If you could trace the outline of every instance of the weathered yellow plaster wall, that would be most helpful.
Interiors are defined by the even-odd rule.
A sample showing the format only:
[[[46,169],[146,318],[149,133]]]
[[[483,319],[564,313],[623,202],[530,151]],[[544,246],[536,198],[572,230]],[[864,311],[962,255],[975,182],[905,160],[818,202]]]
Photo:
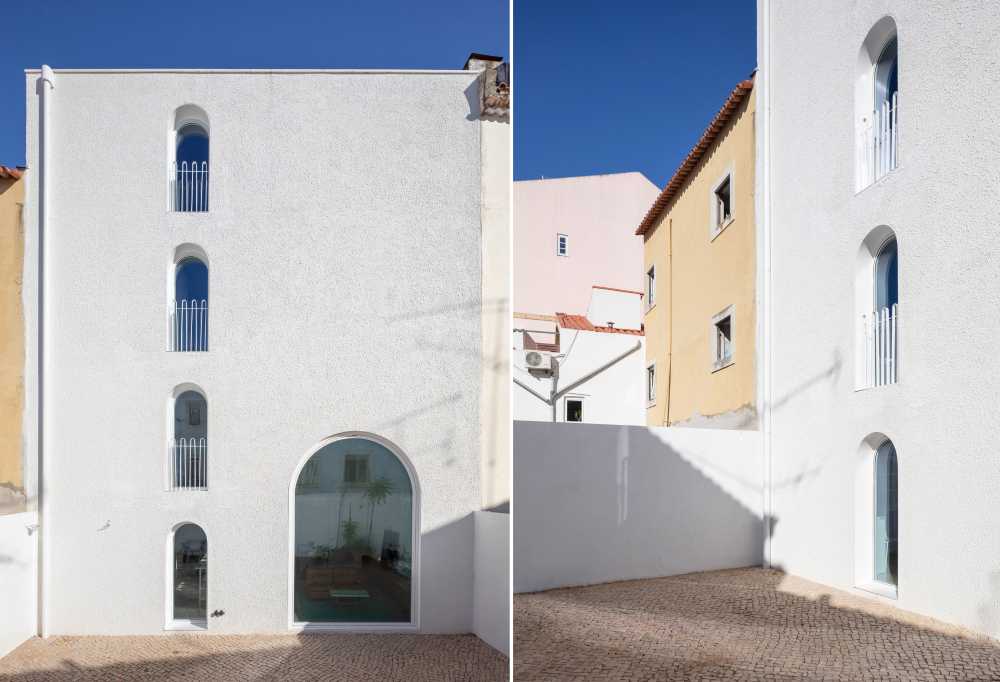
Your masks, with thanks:
[[[655,264],[657,285],[656,304],[646,315],[647,363],[657,362],[657,402],[647,410],[647,424],[700,424],[731,428],[755,428],[755,347],[756,329],[755,284],[756,248],[754,210],[754,98],[751,92],[657,223],[646,233],[644,244],[645,271]],[[712,344],[713,340],[712,317],[734,304],[734,363],[713,372]],[[714,188],[731,168],[732,178],[733,221],[712,240],[711,222]]]
[[[24,478],[22,444],[24,337],[24,320],[21,295],[24,239],[21,209],[24,201],[24,178],[18,180],[0,179],[0,514],[21,512],[25,510]]]

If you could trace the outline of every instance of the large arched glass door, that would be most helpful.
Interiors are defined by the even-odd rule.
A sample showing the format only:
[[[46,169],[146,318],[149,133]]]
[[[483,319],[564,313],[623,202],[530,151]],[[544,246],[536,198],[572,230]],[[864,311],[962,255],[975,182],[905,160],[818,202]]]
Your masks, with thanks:
[[[896,452],[891,441],[885,440],[875,453],[875,496],[874,553],[875,559],[874,574],[876,581],[896,586],[898,577],[898,516],[897,461]]]
[[[411,623],[412,579],[414,553],[413,520],[413,488],[408,472],[397,456],[382,444],[362,436],[335,440],[314,453],[303,467],[296,482],[294,498],[294,621],[306,623]]]
[[[173,546],[172,617],[175,623],[202,627],[206,627],[208,573],[207,539],[204,531],[198,525],[186,523],[178,527],[173,533]]]

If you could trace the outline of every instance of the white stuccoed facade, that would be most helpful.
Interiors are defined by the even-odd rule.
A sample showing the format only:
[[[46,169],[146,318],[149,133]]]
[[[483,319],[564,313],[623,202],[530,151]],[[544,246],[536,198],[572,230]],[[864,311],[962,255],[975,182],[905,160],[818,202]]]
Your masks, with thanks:
[[[853,590],[870,570],[871,541],[865,509],[872,502],[871,453],[864,440],[875,433],[891,438],[898,454],[898,606],[1000,637],[1000,519],[995,512],[1000,474],[1000,424],[996,412],[1000,367],[992,351],[1000,331],[1000,318],[987,312],[996,300],[997,264],[1000,260],[995,204],[997,177],[996,35],[1000,20],[992,3],[949,3],[890,0],[831,3],[761,0],[759,12],[758,165],[758,212],[765,227],[761,245],[763,287],[764,449],[773,535],[769,548],[770,562],[796,575]],[[859,251],[868,233],[883,224],[894,230],[899,246],[899,383],[856,392],[856,293]],[[870,30],[887,14],[896,22],[899,49],[898,169],[856,194],[855,119],[860,50]]]
[[[168,543],[172,527],[182,522],[198,523],[208,541],[208,598],[209,632],[283,632],[289,630],[289,503],[293,472],[323,438],[347,432],[373,433],[391,441],[408,458],[419,484],[419,567],[415,569],[416,625],[422,633],[473,631],[474,511],[481,508],[479,399],[481,368],[481,145],[475,72],[80,72],[56,70],[49,98],[48,213],[44,218],[43,492],[42,627],[45,634],[138,634],[164,631],[169,580]],[[196,103],[210,118],[211,185],[209,213],[168,212],[168,140],[177,107]],[[167,352],[166,304],[176,248],[196,244],[208,256],[211,315],[208,353]],[[188,381],[204,390],[208,403],[208,491],[167,492],[165,472],[170,402],[173,388]],[[26,447],[37,452],[38,310],[25,306],[29,331]],[[38,70],[26,73],[29,166],[40,170]],[[39,261],[39,172],[31,175],[26,213],[26,264]],[[25,299],[37,295],[38,268],[26,268]]]
[[[511,404],[514,421],[571,422],[567,417],[567,400],[583,402],[583,423],[637,425],[645,421],[645,338],[641,331],[640,293],[593,287],[585,319],[596,329],[587,330],[564,326],[559,322],[515,317],[511,370],[513,389]],[[558,328],[559,351],[542,351],[558,368],[558,373],[539,373],[526,365],[525,332],[535,343],[554,344]],[[552,409],[553,388],[558,396]],[[553,333],[542,333],[551,329]]]

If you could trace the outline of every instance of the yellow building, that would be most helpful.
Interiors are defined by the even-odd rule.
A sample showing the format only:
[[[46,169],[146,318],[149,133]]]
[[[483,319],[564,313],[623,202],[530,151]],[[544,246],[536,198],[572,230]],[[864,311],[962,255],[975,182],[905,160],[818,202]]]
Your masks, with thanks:
[[[729,428],[756,428],[755,340],[756,336],[754,182],[755,160],[753,79],[738,84],[702,136],[656,200],[635,233],[644,237],[646,362],[647,366],[647,425],[669,424]]]
[[[22,444],[24,345],[24,320],[21,293],[24,236],[22,213],[24,198],[24,183],[22,179],[22,170],[0,166],[0,514],[23,512],[26,506]]]

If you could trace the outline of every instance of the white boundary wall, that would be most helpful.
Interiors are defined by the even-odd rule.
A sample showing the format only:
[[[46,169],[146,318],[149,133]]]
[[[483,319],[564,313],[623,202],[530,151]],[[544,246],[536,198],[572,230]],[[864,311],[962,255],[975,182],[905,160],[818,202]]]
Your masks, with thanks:
[[[37,524],[37,512],[26,512],[0,516],[0,606],[0,657],[4,656],[23,642],[37,633],[37,607],[36,596],[37,574],[37,531],[29,533],[29,528]]]
[[[514,424],[514,592],[529,592],[561,587],[754,565],[762,563],[763,527],[761,514],[762,474],[758,432],[688,428],[518,422]]]
[[[474,515],[475,519],[474,613],[474,633],[483,640],[509,657],[510,653],[510,514],[477,510]]]

